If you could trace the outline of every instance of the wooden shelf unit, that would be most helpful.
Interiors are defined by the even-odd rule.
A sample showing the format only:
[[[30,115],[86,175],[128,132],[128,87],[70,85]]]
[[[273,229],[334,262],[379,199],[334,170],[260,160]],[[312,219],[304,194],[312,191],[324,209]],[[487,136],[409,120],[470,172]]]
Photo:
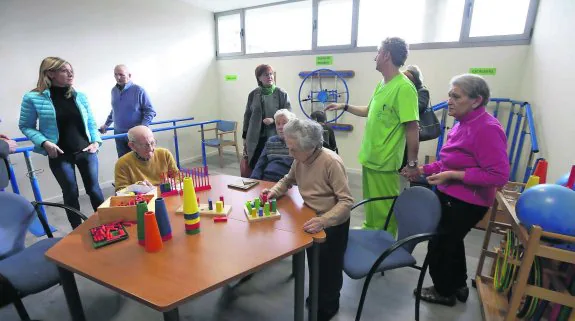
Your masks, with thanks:
[[[489,220],[476,273],[475,282],[482,308],[483,319],[487,321],[497,321],[501,320],[510,321],[517,319],[516,314],[524,295],[528,295],[559,304],[575,308],[575,296],[571,295],[566,291],[554,291],[543,287],[539,287],[527,284],[530,270],[536,256],[568,263],[575,264],[575,252],[556,248],[541,241],[541,237],[569,242],[575,242],[575,237],[553,233],[545,232],[538,226],[533,226],[529,231],[519,223],[515,210],[515,203],[520,193],[515,192],[498,191],[495,202],[489,214]],[[517,238],[524,248],[524,255],[519,261],[514,263],[519,265],[519,270],[513,288],[512,298],[508,301],[506,293],[498,292],[493,285],[494,260],[498,256],[495,251],[488,249],[490,239],[493,233],[504,235],[508,229],[512,229]],[[483,269],[486,257],[492,259],[493,265],[488,275],[483,275]],[[502,223],[495,220],[498,212],[508,216],[510,223]]]

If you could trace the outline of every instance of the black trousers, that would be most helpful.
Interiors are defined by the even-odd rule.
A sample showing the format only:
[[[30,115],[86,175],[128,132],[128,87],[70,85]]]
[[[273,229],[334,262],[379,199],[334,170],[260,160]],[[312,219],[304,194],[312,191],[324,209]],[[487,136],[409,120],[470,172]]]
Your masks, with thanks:
[[[350,219],[339,225],[331,227],[324,230],[326,234],[326,242],[319,244],[319,288],[318,309],[320,313],[335,313],[339,308],[339,303],[340,293],[343,283],[343,270],[344,256],[348,240]],[[311,256],[311,249],[307,249],[308,262]]]
[[[262,153],[268,138],[264,136],[265,137],[260,137],[255,149],[254,154],[250,162],[249,163],[249,167],[253,170]]]
[[[442,209],[442,216],[438,227],[439,237],[428,243],[429,259],[429,271],[435,288],[440,295],[445,296],[449,296],[454,295],[457,289],[466,285],[467,275],[464,239],[470,230],[483,218],[489,207],[479,206],[465,202],[437,191],[436,193],[440,201]]]

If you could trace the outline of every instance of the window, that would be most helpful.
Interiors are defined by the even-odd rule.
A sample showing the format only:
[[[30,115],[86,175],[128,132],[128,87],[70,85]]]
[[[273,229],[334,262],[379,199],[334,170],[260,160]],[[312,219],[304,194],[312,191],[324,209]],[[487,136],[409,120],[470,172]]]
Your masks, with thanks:
[[[351,45],[352,23],[353,0],[320,0],[318,4],[318,14],[317,25],[318,29],[317,46],[321,47],[328,46]]]
[[[531,0],[474,0],[469,37],[493,36],[510,35],[519,35],[524,33],[530,4]]]
[[[241,39],[241,18],[239,13],[235,14],[223,15],[217,16],[216,20],[217,26],[217,48],[218,54],[240,53],[242,52]]]
[[[403,37],[409,44],[459,41],[465,0],[404,0],[400,1],[388,0],[360,0],[359,6],[358,46],[376,46],[387,37],[394,36]]]
[[[217,13],[215,14],[216,24],[217,57],[234,56],[272,56],[374,51],[384,38],[395,36],[404,38],[410,45],[412,49],[472,47],[477,46],[510,45],[529,44],[538,6],[539,0],[286,0],[281,2]]]
[[[245,10],[245,19],[246,53],[257,53],[302,50],[310,50],[312,45],[312,1],[310,0],[251,9]]]

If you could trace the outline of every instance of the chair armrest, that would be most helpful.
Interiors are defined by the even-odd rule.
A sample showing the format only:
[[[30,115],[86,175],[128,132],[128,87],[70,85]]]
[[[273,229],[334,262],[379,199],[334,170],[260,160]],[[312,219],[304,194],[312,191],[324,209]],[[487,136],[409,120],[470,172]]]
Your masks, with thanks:
[[[377,197],[365,199],[357,203],[352,206],[351,210],[353,210],[358,207],[364,204],[375,201],[384,200],[389,200],[393,199],[394,201],[394,203],[398,196],[379,196],[381,197]]]
[[[46,234],[49,238],[53,237],[48,223],[42,214],[39,208],[40,205],[44,206],[48,206],[57,207],[67,210],[73,213],[78,216],[84,221],[88,220],[88,217],[76,209],[66,205],[58,203],[48,202],[38,202],[34,201],[32,204],[36,211],[37,215]]]
[[[392,206],[390,207],[383,230],[387,231],[388,226],[390,221],[395,203],[398,197],[399,196],[379,196],[381,197],[376,197],[363,200],[352,206],[351,210],[353,210],[357,207],[364,204],[375,201],[386,200],[393,200]]]
[[[225,131],[220,131],[218,134],[218,135],[231,134],[235,133],[235,131],[227,131],[223,132]]]
[[[413,243],[417,244],[421,242],[430,240],[439,234],[435,233],[425,233],[413,235],[403,239],[395,242],[391,247],[385,250],[375,262],[368,273],[368,278],[375,273],[380,264],[394,251],[399,248],[405,245]]]

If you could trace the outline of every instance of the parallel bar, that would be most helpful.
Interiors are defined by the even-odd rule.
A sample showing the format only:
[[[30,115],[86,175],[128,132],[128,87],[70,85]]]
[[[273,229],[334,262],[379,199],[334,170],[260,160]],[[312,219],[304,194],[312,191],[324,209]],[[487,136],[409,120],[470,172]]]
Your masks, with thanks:
[[[174,143],[176,158],[176,163],[179,170],[181,168],[180,164],[179,149],[177,131],[177,129],[173,128],[174,138]],[[176,123],[175,121],[171,124],[173,124],[173,127],[176,127]]]
[[[24,155],[27,168],[28,172],[28,175],[31,185],[35,200],[38,202],[42,202],[42,198],[39,185],[36,177],[34,168],[31,160],[29,151],[24,151]],[[30,226],[29,231],[38,237],[45,235],[45,232],[41,224],[39,218],[35,217]],[[46,220],[48,222],[44,206],[39,206],[41,214]],[[50,226],[50,230],[53,232],[57,231],[54,227]]]

